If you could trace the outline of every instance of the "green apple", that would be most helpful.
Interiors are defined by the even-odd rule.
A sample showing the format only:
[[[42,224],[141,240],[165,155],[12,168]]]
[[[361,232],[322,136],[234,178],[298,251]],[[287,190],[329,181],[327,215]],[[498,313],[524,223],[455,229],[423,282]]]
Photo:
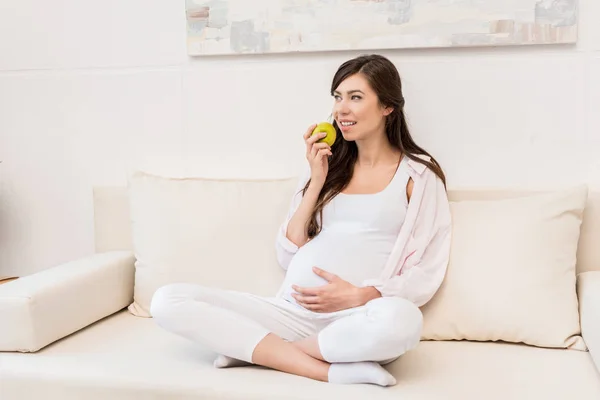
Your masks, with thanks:
[[[318,142],[322,142],[326,143],[330,146],[332,146],[336,139],[336,132],[335,128],[331,123],[327,122],[323,122],[318,124],[311,134],[311,136],[321,132],[326,132],[327,136],[317,141]]]

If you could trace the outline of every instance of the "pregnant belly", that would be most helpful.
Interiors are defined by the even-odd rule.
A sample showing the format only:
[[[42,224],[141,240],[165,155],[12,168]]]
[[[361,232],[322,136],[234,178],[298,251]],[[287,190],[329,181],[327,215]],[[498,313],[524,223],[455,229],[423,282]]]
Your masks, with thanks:
[[[299,249],[288,266],[282,289],[283,296],[290,301],[295,302],[290,295],[293,291],[292,285],[303,287],[316,287],[328,284],[325,280],[313,272],[313,267],[317,267],[323,270],[334,274],[356,286],[360,286],[364,280],[378,277],[382,270],[389,256],[393,243],[380,238],[354,234],[345,234],[338,232],[328,232],[324,231],[314,239]]]

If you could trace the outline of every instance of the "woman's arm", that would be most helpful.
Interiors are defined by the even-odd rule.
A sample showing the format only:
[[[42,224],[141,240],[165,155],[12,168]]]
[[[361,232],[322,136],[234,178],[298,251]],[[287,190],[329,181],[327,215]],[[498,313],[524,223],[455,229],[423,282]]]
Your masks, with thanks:
[[[288,214],[278,233],[276,243],[277,259],[281,267],[286,271],[292,258],[299,248],[308,242],[307,226],[325,181],[328,170],[328,157],[332,155],[330,146],[326,143],[317,143],[317,141],[325,137],[326,133],[312,134],[316,124],[312,124],[303,136],[306,144],[306,158],[308,162],[308,166],[298,184],[292,200]],[[309,186],[303,196],[302,191],[310,179]]]
[[[279,265],[286,271],[291,260],[298,249],[306,243],[306,228],[300,229],[305,226],[318,196],[317,185],[310,188],[303,197],[302,190],[309,180],[311,175],[310,168],[307,167],[297,183],[286,217],[277,233],[276,242],[276,254]]]
[[[302,247],[308,240],[307,226],[317,201],[320,192],[323,185],[315,184],[311,182],[298,207],[289,222],[286,232],[286,237],[298,247]]]

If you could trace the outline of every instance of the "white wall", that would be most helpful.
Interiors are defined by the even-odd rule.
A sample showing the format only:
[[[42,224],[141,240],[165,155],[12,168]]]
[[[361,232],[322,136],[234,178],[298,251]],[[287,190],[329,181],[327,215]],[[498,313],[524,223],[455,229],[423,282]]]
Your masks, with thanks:
[[[293,175],[303,160],[302,134],[308,125],[328,117],[330,108],[329,84],[337,65],[361,52],[348,52],[188,59],[185,50],[184,2],[149,0],[118,1],[62,0],[43,2],[32,0],[0,0],[0,161],[0,275],[25,275],[93,252],[91,187],[100,184],[125,184],[127,171],[137,167],[158,173],[180,175]],[[551,186],[584,182],[600,189],[600,20],[600,4],[595,0],[580,0],[580,41],[577,46],[564,46],[394,51],[380,52],[395,61],[404,79],[408,116],[416,139],[440,160],[449,177],[449,186]]]

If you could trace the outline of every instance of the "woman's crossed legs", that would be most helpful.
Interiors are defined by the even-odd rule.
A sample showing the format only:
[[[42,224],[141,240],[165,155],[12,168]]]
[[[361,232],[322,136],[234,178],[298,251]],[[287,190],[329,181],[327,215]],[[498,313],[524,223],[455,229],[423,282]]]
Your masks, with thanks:
[[[395,384],[395,379],[380,365],[395,359],[419,343],[423,316],[418,308],[406,300],[386,297],[373,300],[364,306],[326,316],[294,308],[283,300],[270,301],[264,298],[244,293],[183,283],[168,285],[158,289],[153,298],[150,311],[157,324],[166,330],[208,347],[220,355],[215,362],[216,366],[222,367],[229,366],[239,360],[318,380],[339,383],[372,383],[386,386]]]

